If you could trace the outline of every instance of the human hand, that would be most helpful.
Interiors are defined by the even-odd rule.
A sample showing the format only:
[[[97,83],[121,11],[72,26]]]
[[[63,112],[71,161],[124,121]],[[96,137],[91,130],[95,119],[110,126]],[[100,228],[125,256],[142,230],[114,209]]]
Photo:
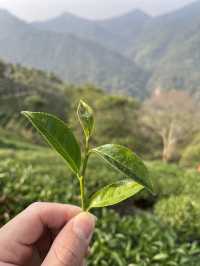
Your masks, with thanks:
[[[95,224],[95,220],[94,216],[88,213],[81,213],[81,209],[76,206],[53,203],[34,203],[17,216],[6,225],[0,229],[0,266],[51,266],[82,266],[88,250],[89,243],[91,239]]]

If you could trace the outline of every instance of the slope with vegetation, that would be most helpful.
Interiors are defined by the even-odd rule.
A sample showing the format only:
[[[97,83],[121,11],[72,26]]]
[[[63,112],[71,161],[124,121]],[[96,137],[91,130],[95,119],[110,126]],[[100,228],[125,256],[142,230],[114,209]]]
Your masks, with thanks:
[[[66,14],[53,20],[46,21],[42,23],[33,24],[42,29],[59,32],[61,27],[62,32],[69,32],[75,35],[90,39],[90,34],[86,32],[86,28],[82,29],[81,24],[86,26],[87,21],[87,28],[96,27],[100,29],[96,31],[96,37],[92,38],[98,43],[101,43],[104,47],[108,47],[116,50],[137,64],[143,69],[151,73],[145,87],[150,93],[158,87],[164,90],[173,89],[185,90],[193,94],[199,99],[199,85],[200,81],[199,74],[200,67],[199,44],[200,4],[199,0],[171,13],[156,17],[151,17],[139,10],[135,10],[127,14],[117,17],[100,21],[92,21],[78,18],[70,14]],[[101,35],[102,27],[110,37],[101,39]],[[112,36],[115,36],[111,45]],[[149,94],[144,89],[145,95]],[[76,28],[72,27],[76,23]]]
[[[143,147],[143,139],[148,138],[143,133],[139,131],[137,125],[139,122],[137,113],[140,106],[139,102],[131,97],[117,96],[105,94],[102,90],[91,85],[79,86],[73,86],[65,84],[52,74],[43,72],[39,70],[25,68],[18,65],[12,65],[1,62],[0,65],[0,96],[0,125],[5,128],[14,130],[20,134],[33,137],[36,142],[38,140],[31,130],[23,132],[24,127],[30,128],[20,115],[20,110],[27,110],[49,112],[54,114],[67,121],[72,117],[71,123],[77,134],[81,134],[75,122],[74,116],[75,110],[71,107],[76,105],[80,98],[91,104],[95,111],[98,109],[97,115],[97,121],[95,126],[96,130],[95,138],[93,140],[94,144],[110,142],[115,142],[134,147],[141,153],[145,153],[146,149],[151,149],[151,144]],[[119,128],[124,121],[124,130],[120,132]],[[137,137],[142,134],[143,137],[139,138]]]
[[[199,43],[200,39],[199,31],[200,17],[200,0],[193,3],[171,13],[156,17],[151,17],[139,10],[134,10],[124,15],[99,21],[84,19],[69,13],[65,13],[55,18],[42,22],[27,23],[17,18],[4,10],[0,10],[0,56],[7,61],[18,63],[56,73],[61,78],[73,84],[92,83],[105,89],[136,96],[140,98],[144,98],[157,88],[164,90],[174,89],[185,90],[199,99],[200,69]]]
[[[130,52],[135,61],[147,69],[151,70],[153,73],[147,85],[150,90],[160,87],[164,89],[171,89],[173,88],[187,91],[199,95],[199,88],[200,78],[199,73],[200,67],[199,44],[200,37],[199,33],[200,17],[200,1],[195,1],[195,2],[181,9],[162,16],[156,17],[146,24],[142,32]]]
[[[0,159],[0,225],[11,219],[16,214],[34,201],[47,201],[79,204],[78,179],[67,171],[64,162],[58,157],[38,139],[30,127],[19,115],[19,111],[25,109],[39,111],[53,112],[66,121],[72,123],[76,136],[81,136],[74,118],[74,107],[80,98],[91,104],[94,109],[96,118],[95,133],[91,145],[97,145],[108,142],[120,143],[129,147],[144,158],[144,154],[149,159],[159,158],[162,146],[156,135],[143,125],[137,114],[141,109],[141,103],[130,97],[107,95],[101,90],[92,86],[70,86],[63,83],[55,75],[32,69],[27,69],[18,65],[11,65],[0,62],[0,69]],[[94,212],[99,218],[95,232],[91,253],[88,264],[92,266],[118,266],[131,265],[156,266],[177,265],[186,266],[197,266],[199,262],[200,247],[199,243],[200,233],[199,229],[200,203],[199,199],[200,185],[200,175],[196,168],[200,159],[198,151],[199,135],[183,153],[181,164],[191,168],[183,168],[175,164],[167,164],[157,160],[146,162],[151,176],[153,180],[156,197],[151,195],[144,191],[135,198],[124,202],[113,208]],[[102,186],[120,179],[121,175],[112,170],[92,156],[88,168],[88,190],[92,193]],[[159,116],[155,111],[154,116]],[[197,147],[197,152],[193,147]]]
[[[69,104],[62,87],[63,85],[61,81],[52,74],[47,74],[41,71],[31,69],[27,69],[21,66],[6,64],[0,61],[0,125],[7,128],[14,130],[19,133],[22,129],[24,125],[21,125],[20,111],[23,109],[40,110],[46,111],[50,110],[54,113],[62,117],[65,117]],[[59,102],[59,104],[55,106],[55,102]],[[54,108],[52,109],[52,105]]]
[[[61,15],[52,19],[45,21],[32,23],[33,26],[41,30],[45,30],[60,33],[70,33],[82,38],[91,40],[104,46],[123,54],[132,46],[132,41],[138,38],[139,34],[141,33],[144,26],[151,18],[150,16],[139,10],[134,10],[131,12],[121,16],[103,20],[97,20],[97,21],[85,19],[69,13],[64,13]]]
[[[49,31],[41,31],[30,25],[20,20],[9,13],[1,10],[0,13],[0,57],[7,61],[14,63],[19,63],[28,66],[48,71],[53,72],[69,83],[79,84],[86,83],[93,83],[109,90],[123,90],[130,94],[135,94],[142,98],[145,94],[143,90],[148,78],[148,72],[144,71],[130,60],[122,55],[107,48],[95,42],[86,39],[82,39],[74,35],[57,33]]]
[[[98,24],[93,21],[79,17],[67,12],[64,13],[54,18],[50,19],[49,20],[40,22],[40,21],[32,23],[32,27],[33,26],[40,30],[49,31],[60,33],[72,34],[82,39],[87,39],[100,44],[107,47],[111,48],[111,49],[118,45],[119,37],[114,33],[105,29]]]

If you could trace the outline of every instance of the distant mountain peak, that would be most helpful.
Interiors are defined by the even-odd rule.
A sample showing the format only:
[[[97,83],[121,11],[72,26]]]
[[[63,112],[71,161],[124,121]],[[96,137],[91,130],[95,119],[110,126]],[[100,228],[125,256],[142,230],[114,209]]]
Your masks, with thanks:
[[[150,15],[139,9],[134,9],[128,12],[120,14],[122,15],[117,15],[113,17],[101,20],[99,20],[99,22],[104,21],[105,21],[105,22],[118,20],[126,18],[129,19],[136,19],[140,18],[142,19],[147,18],[151,18],[151,15]]]
[[[99,20],[99,22],[107,20],[117,19],[121,17],[128,16],[146,17],[150,17],[152,16],[146,13],[140,9],[134,9],[128,12],[116,15],[112,17],[110,17],[103,19],[99,19],[95,20],[98,22]],[[75,14],[69,11],[65,11],[52,18],[46,21],[52,20],[64,18],[73,18],[80,19],[88,21],[96,21],[85,17],[84,17],[80,15]]]
[[[140,9],[134,9],[128,12],[123,15],[120,16],[128,15],[132,16],[131,15],[137,16],[135,15],[140,16],[147,17],[151,17],[151,15],[149,15],[149,14],[145,12]]]
[[[19,18],[17,16],[6,9],[0,9],[0,18],[6,21],[14,21],[19,22],[26,23],[26,22]]]
[[[81,18],[81,17],[75,14],[68,11],[65,11],[58,16],[59,17],[76,17]]]
[[[49,19],[48,21],[61,20],[68,18],[66,19],[76,19],[80,20],[85,19],[77,15],[67,11],[65,11],[60,14],[54,17]]]
[[[18,21],[18,18],[7,10],[5,9],[0,9],[0,17],[4,19],[17,19]]]
[[[11,13],[6,9],[0,9],[0,15],[11,15]]]

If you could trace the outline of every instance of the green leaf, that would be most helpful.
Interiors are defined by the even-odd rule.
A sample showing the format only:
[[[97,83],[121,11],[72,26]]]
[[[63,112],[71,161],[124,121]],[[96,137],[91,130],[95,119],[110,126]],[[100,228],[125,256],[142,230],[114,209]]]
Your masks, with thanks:
[[[120,145],[112,144],[106,144],[108,145],[101,146],[97,148],[92,149],[90,152],[96,153],[98,156],[108,163],[114,168],[127,176],[131,178],[140,184],[145,187],[151,192],[153,191],[152,184],[146,167],[142,160],[134,153],[129,149]]]
[[[92,208],[98,208],[113,205],[118,203],[134,195],[140,191],[144,188],[143,186],[129,179],[120,181],[109,185],[103,188],[94,194],[89,201],[88,208],[89,211]]]
[[[168,254],[164,253],[158,253],[160,254],[156,254],[153,258],[154,261],[160,261],[165,260],[169,257]]]
[[[40,133],[52,148],[54,148],[67,162],[72,171],[77,174],[79,172],[81,164],[81,154],[80,147],[75,138],[72,132],[63,121],[54,116],[50,114],[38,112],[33,112],[23,111],[22,114],[26,116],[32,124]]]
[[[94,125],[94,121],[93,112],[92,108],[85,103],[84,101],[80,100],[79,105],[77,110],[77,114],[81,125],[83,129],[85,135],[88,140],[91,137]]]

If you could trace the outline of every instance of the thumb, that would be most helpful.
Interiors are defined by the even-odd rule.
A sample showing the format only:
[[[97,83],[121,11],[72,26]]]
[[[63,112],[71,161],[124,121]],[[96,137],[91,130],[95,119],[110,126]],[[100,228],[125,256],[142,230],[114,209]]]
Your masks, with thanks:
[[[42,266],[47,266],[51,265],[56,266],[78,266],[82,265],[87,252],[90,241],[94,230],[95,222],[95,217],[91,214],[84,212],[73,218],[68,222],[57,236],[55,240],[52,245],[50,250],[42,264]]]

